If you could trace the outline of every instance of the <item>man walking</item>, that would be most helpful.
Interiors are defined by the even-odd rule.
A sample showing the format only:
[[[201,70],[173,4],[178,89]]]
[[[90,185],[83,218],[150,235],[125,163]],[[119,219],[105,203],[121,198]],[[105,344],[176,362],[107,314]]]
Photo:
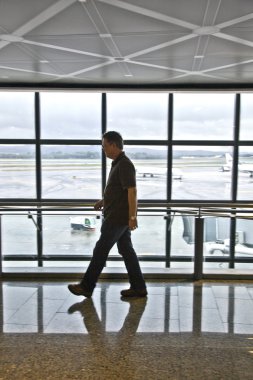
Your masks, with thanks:
[[[85,274],[79,284],[69,284],[68,288],[72,294],[88,297],[91,297],[99,276],[103,269],[110,251],[114,244],[117,243],[119,253],[123,258],[128,274],[130,284],[130,288],[120,292],[123,297],[145,297],[147,294],[146,285],[142,274],[137,256],[132,244],[131,237],[131,231],[138,227],[137,220],[137,201],[136,178],[135,168],[132,162],[125,154],[123,150],[123,140],[120,134],[114,131],[109,131],[104,134],[102,140],[102,145],[105,155],[112,160],[112,166],[104,193],[104,197],[94,205],[95,210],[99,210],[103,209],[104,219],[101,228],[101,235],[94,248],[92,258]]]

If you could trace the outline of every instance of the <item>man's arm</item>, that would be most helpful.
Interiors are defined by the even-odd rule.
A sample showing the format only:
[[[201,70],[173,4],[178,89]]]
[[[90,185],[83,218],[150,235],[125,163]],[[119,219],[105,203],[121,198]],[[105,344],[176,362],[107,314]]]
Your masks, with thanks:
[[[94,206],[94,209],[97,210],[101,210],[103,207],[104,202],[103,199],[98,201],[97,201]]]
[[[137,191],[136,187],[132,187],[128,188],[128,196],[129,214],[129,228],[132,230],[136,229],[138,225],[137,222],[137,216],[136,218],[137,212]]]

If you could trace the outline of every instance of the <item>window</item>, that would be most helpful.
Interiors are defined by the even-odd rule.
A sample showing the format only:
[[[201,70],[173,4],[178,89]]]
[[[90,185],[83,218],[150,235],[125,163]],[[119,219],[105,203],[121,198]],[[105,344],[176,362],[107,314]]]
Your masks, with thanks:
[[[172,183],[172,199],[203,200],[227,200],[231,199],[231,168],[226,161],[226,152],[231,152],[231,148],[222,146],[217,147],[209,146],[189,146],[175,146],[173,149],[173,169],[180,171],[182,180],[174,180]]]
[[[241,122],[240,139],[243,140],[253,140],[253,93],[248,93],[250,94],[242,94],[241,97]]]
[[[9,139],[16,138],[14,139],[34,138],[35,134],[34,121],[34,93],[30,92],[0,92],[0,139],[4,138]]]
[[[174,140],[190,140],[194,141],[199,140],[233,140],[234,109],[234,94],[222,94],[218,93],[214,94],[210,93],[194,93],[180,94],[174,94],[174,113],[173,136]]]
[[[49,92],[41,93],[41,137],[44,139],[92,139],[101,138],[101,94],[93,93],[87,93]]]
[[[53,145],[42,145],[42,194],[43,198],[93,199],[97,199],[101,197],[101,146]]]
[[[136,167],[137,189],[139,204],[147,203],[153,207],[148,213],[140,208],[138,217],[139,229],[132,235],[135,249],[142,260],[141,266],[153,265],[163,267],[167,261],[172,268],[193,268],[194,252],[194,217],[178,213],[170,226],[161,213],[153,205],[170,202],[210,202],[252,201],[253,171],[253,95],[249,93],[235,95],[231,93],[176,93],[170,95],[173,110],[169,106],[169,93],[138,92],[112,93],[108,94],[64,91],[53,91],[36,94],[36,108],[34,92],[0,92],[0,197],[7,204],[7,200],[62,200],[91,202],[102,198],[105,174],[109,175],[111,160],[102,158],[101,137],[104,130],[115,130],[121,133],[125,143],[124,150]],[[21,263],[28,262],[33,265],[69,265],[73,257],[79,265],[90,255],[100,234],[101,219],[96,219],[96,214],[78,212],[74,215],[62,212],[47,213],[43,210],[42,215],[43,234],[39,235],[33,223],[25,216],[4,215],[2,220],[3,230],[3,253],[7,261],[19,255]],[[204,239],[204,268],[230,268],[245,264],[253,266],[253,260],[250,236],[251,222],[239,219],[231,224],[229,218],[205,218]],[[234,138],[235,98],[241,100],[240,120],[238,124],[240,140]],[[114,246],[108,265],[122,266],[123,262]],[[234,175],[233,162],[238,152],[238,176]],[[233,252],[232,233],[236,233],[235,258],[229,251]],[[42,257],[34,263],[34,256],[42,252]],[[54,256],[64,256],[62,261]]]
[[[136,174],[138,193],[138,199],[166,199],[167,179],[167,148],[159,146],[125,146],[125,151],[128,156],[133,162],[135,166],[136,170]]]
[[[252,188],[253,184],[253,146],[249,146],[245,147],[240,147],[239,150],[238,174],[238,200],[252,200],[253,198]]]
[[[167,139],[167,124],[168,102],[168,94],[158,93],[160,94],[152,93],[109,93],[107,97],[107,114],[108,118],[107,125],[108,130],[115,130],[122,134],[123,139],[130,139],[163,140]]]
[[[36,198],[35,170],[35,147],[32,145],[11,145],[0,145],[0,180],[1,184],[0,189],[0,198]]]

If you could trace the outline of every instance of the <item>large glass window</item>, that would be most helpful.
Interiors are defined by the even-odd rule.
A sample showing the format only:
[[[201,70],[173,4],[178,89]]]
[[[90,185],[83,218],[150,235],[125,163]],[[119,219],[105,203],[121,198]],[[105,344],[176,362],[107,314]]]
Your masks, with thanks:
[[[231,199],[231,167],[227,164],[226,153],[231,152],[231,148],[222,146],[216,147],[208,146],[175,146],[173,149],[173,167],[180,171],[181,175],[181,180],[172,182],[172,199],[207,200],[227,200]]]
[[[0,180],[1,184],[0,189],[0,198],[36,198],[35,168],[35,147],[32,145],[0,145]]]
[[[77,200],[88,201],[101,199],[104,190],[102,180],[110,172],[111,160],[102,160],[101,137],[104,130],[115,130],[121,133],[126,142],[124,150],[136,167],[138,197],[139,203],[178,202],[211,202],[252,201],[253,169],[253,96],[249,93],[241,94],[241,106],[238,126],[240,130],[239,141],[234,139],[235,111],[235,93],[178,93],[170,95],[174,109],[169,109],[169,94],[154,92],[117,92],[109,94],[62,91],[38,93],[36,106],[34,92],[0,92],[0,198],[6,200],[23,199],[42,200]],[[151,265],[146,256],[150,256],[150,261],[159,255],[156,266],[164,266],[166,254],[172,268],[193,268],[194,252],[194,217],[177,213],[170,228],[161,214],[143,213],[139,208],[139,229],[132,235],[135,249],[142,260],[142,266]],[[64,213],[50,214],[43,213],[42,224],[43,229],[42,242],[44,265],[53,265],[49,255],[61,255],[67,258],[60,263],[66,266],[74,253],[76,261],[91,254],[100,233],[101,219],[95,219],[96,214],[78,213],[72,216]],[[235,262],[233,258],[230,237],[234,227],[229,218],[205,218],[204,249],[204,269],[242,265],[251,259],[252,244],[250,238],[251,220],[238,220],[236,226]],[[40,252],[41,245],[36,240],[39,235],[32,221],[25,217],[8,215],[3,217],[3,253],[8,259],[20,253],[20,263],[26,257],[32,261],[31,254]],[[115,245],[107,265],[122,266],[124,262],[114,258],[118,250]],[[238,177],[234,176],[233,161],[238,151]],[[173,128],[173,135],[171,139],[169,128]],[[170,252],[166,252],[166,247],[170,247]]]
[[[41,137],[45,139],[95,139],[101,137],[101,94],[96,93],[62,92],[46,92],[41,94]]]
[[[240,135],[240,139],[243,140],[253,140],[253,93],[248,93],[250,94],[242,94],[241,97],[241,116]]]
[[[183,94],[179,93],[174,95],[174,110],[173,139],[178,140],[233,140],[234,109],[234,94],[206,93],[191,93]]]
[[[125,151],[128,156],[133,162],[135,166],[136,170],[136,174],[138,194],[138,199],[166,199],[167,179],[167,148],[158,146],[125,146]]]
[[[168,94],[158,93],[109,93],[107,96],[107,113],[108,117],[107,124],[108,130],[115,130],[122,134],[123,139],[131,139],[164,140],[168,138],[167,130],[168,98]]]
[[[9,139],[16,138],[14,139],[34,138],[35,134],[34,121],[34,93],[30,92],[0,92],[0,139],[4,138]]]
[[[239,150],[238,174],[238,200],[252,200],[253,198],[252,188],[253,184],[253,146],[249,146],[245,147],[240,147]]]
[[[99,146],[56,145],[42,145],[42,197],[47,198],[93,199],[101,198],[101,147]]]

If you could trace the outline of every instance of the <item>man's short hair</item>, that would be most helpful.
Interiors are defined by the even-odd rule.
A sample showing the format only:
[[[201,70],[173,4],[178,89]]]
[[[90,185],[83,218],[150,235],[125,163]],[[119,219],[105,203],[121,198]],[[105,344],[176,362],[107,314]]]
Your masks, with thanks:
[[[110,144],[114,143],[119,149],[123,150],[123,146],[124,144],[122,136],[118,132],[114,131],[109,131],[103,134],[103,138],[107,140]]]

